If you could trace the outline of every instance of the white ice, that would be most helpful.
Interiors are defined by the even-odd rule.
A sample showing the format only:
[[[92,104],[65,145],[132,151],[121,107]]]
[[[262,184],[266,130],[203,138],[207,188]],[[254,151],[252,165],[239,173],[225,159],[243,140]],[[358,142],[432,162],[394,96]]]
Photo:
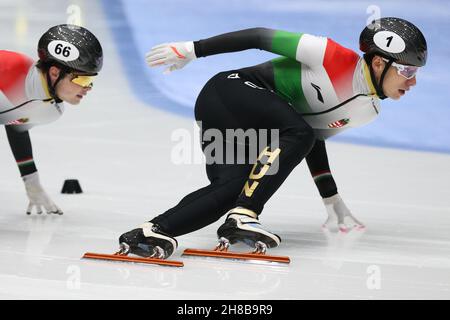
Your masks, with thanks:
[[[27,198],[3,129],[0,134],[0,298],[7,299],[262,299],[450,299],[450,181],[449,155],[358,146],[332,142],[328,144],[330,162],[342,197],[357,218],[367,225],[367,231],[346,234],[324,233],[320,227],[327,215],[304,163],[298,167],[267,205],[261,219],[263,224],[281,236],[283,241],[280,247],[269,251],[273,254],[290,256],[290,266],[274,266],[221,260],[180,257],[185,248],[212,248],[216,241],[215,231],[223,219],[206,228],[178,238],[180,246],[172,258],[184,261],[185,267],[180,269],[157,266],[80,260],[83,253],[89,251],[111,253],[117,249],[118,236],[176,204],[186,194],[208,183],[202,165],[175,165],[171,162],[172,132],[180,127],[192,131],[193,121],[145,106],[131,92],[113,41],[98,4],[90,3],[89,16],[97,16],[96,29],[103,40],[106,54],[104,70],[91,91],[80,106],[70,107],[62,119],[53,124],[32,130],[34,154],[43,184],[53,199],[66,213],[62,216],[26,216]],[[12,1],[1,1],[2,30],[1,46],[34,54],[34,42],[47,25],[60,22],[58,14],[32,15],[33,9],[24,5],[20,8]],[[84,191],[82,195],[62,195],[60,192],[64,179],[78,178]],[[23,39],[13,37],[17,14],[21,10],[28,21],[28,31]],[[67,4],[63,1],[54,6],[54,12],[64,12]]]

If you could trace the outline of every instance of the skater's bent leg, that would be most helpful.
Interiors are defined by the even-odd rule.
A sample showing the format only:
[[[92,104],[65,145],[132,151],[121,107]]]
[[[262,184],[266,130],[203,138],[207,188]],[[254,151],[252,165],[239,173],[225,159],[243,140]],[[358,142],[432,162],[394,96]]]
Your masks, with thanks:
[[[278,146],[267,147],[260,155],[257,161],[253,167],[241,193],[236,203],[236,207],[231,210],[225,222],[217,231],[218,236],[221,241],[225,240],[232,244],[236,242],[243,242],[255,248],[259,251],[259,246],[271,248],[278,246],[281,241],[279,236],[262,228],[257,216],[262,212],[264,205],[280,186],[295,167],[309,152],[314,142],[314,132],[305,122],[305,125],[288,128],[280,131],[280,137]]]
[[[272,140],[273,133],[278,133],[278,141],[271,141],[266,144],[270,148],[263,151],[259,160],[255,165],[236,204],[237,205],[254,211],[258,214],[262,212],[263,206],[284,181],[290,173],[310,151],[315,141],[313,129],[293,107],[283,99],[272,91],[253,85],[249,85],[249,79],[245,79],[245,75],[240,73],[238,77],[230,77],[225,74],[219,74],[214,79],[209,89],[215,98],[214,101],[208,101],[199,100],[197,111],[199,118],[208,119],[207,123],[210,127],[220,127],[221,118],[210,119],[215,113],[210,113],[211,102],[216,106],[220,105],[236,119],[234,129],[240,128],[246,130],[250,129],[269,130],[266,135]],[[228,114],[224,111],[221,116],[226,119]]]
[[[237,197],[242,189],[242,186],[245,181],[245,177],[237,177],[229,180],[219,181],[215,181],[209,185],[194,192],[182,199],[178,205],[151,220],[151,222],[158,225],[166,233],[174,237],[188,233],[202,228],[216,221],[234,206]]]
[[[279,146],[275,147],[268,147],[261,153],[251,172],[237,201],[236,205],[253,211],[258,214],[262,212],[264,205],[281,185],[292,171],[310,151],[315,141],[313,129],[308,124],[304,123],[297,126],[280,130]]]

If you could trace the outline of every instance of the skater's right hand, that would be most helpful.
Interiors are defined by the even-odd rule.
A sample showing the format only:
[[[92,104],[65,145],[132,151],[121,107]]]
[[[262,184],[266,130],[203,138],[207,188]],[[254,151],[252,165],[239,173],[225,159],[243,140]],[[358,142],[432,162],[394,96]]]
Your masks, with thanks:
[[[321,226],[325,229],[329,229],[337,226],[340,232],[347,232],[354,228],[361,230],[365,228],[364,224],[357,220],[351,213],[339,195],[339,193],[331,197],[323,199],[328,215],[326,222]]]
[[[168,65],[168,67],[164,70],[164,74],[167,74],[175,70],[183,68],[188,63],[196,58],[194,47],[194,43],[191,41],[187,42],[166,43],[158,45],[152,48],[151,51],[146,54],[146,61],[149,66],[152,67],[163,65]]]
[[[42,214],[44,207],[48,214],[57,214],[62,215],[63,213],[53,202],[49,197],[41,185],[38,172],[33,173],[22,177],[24,182],[26,191],[30,202],[27,209],[27,214],[30,215],[35,208],[36,214]]]

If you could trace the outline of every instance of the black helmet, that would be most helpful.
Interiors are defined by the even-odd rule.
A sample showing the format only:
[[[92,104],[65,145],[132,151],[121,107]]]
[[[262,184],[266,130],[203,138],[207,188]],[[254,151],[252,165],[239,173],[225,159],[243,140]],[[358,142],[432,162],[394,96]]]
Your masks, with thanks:
[[[399,63],[421,67],[426,64],[427,56],[427,46],[425,38],[420,30],[413,24],[403,19],[392,17],[387,17],[374,21],[361,32],[359,42],[360,46],[360,50],[368,54],[379,54],[391,60],[398,61]]]
[[[360,35],[359,43],[360,45],[360,50],[364,52],[364,58],[369,67],[371,78],[376,90],[377,95],[381,99],[387,98],[383,91],[383,82],[389,68],[393,62],[420,67],[426,65],[427,55],[427,46],[425,38],[419,29],[411,23],[403,19],[392,17],[387,17],[372,21],[372,23],[364,28]],[[383,71],[378,82],[377,81],[371,64],[372,58],[376,54],[388,59]]]
[[[103,62],[103,54],[101,45],[97,38],[88,30],[80,26],[67,24],[61,24],[51,28],[41,36],[38,45],[38,53],[40,61],[47,63],[54,63],[57,65],[65,67],[70,70],[76,70],[85,73],[95,75],[101,70]]]

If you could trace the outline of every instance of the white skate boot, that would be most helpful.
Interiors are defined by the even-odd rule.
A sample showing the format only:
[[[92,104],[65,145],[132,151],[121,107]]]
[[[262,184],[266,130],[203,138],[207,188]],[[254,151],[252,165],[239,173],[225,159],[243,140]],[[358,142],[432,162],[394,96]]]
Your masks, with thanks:
[[[182,256],[210,257],[252,261],[286,264],[290,264],[290,258],[286,256],[266,255],[267,248],[272,248],[276,247],[280,244],[281,240],[279,236],[263,229],[256,215],[253,211],[238,207],[229,211],[225,222],[219,228],[217,232],[219,239],[219,243],[213,250],[193,249],[185,249]],[[232,252],[228,251],[229,245],[238,242],[242,242],[254,248],[254,251],[249,253],[243,252]]]
[[[149,222],[147,222],[139,227],[121,235],[119,239],[120,247],[119,251],[113,254],[93,253],[89,252],[84,254],[83,258],[90,259],[127,262],[164,265],[175,267],[182,267],[184,266],[183,262],[166,259],[171,256],[177,247],[178,244],[176,239],[160,231],[157,225],[155,225]],[[141,257],[128,256],[130,253]]]
[[[225,223],[221,225],[217,231],[217,233],[219,240],[219,246],[224,246],[228,247],[229,244],[233,244],[238,242],[242,242],[256,249],[255,252],[265,253],[266,249],[276,247],[281,243],[281,238],[277,235],[263,229],[256,215],[252,211],[244,209],[246,211],[240,210],[242,208],[235,208],[230,211],[226,219]]]
[[[173,254],[178,245],[177,240],[159,230],[158,226],[150,222],[146,222],[139,227],[121,235],[119,239],[121,250],[124,254],[130,253],[145,257],[166,259]]]

